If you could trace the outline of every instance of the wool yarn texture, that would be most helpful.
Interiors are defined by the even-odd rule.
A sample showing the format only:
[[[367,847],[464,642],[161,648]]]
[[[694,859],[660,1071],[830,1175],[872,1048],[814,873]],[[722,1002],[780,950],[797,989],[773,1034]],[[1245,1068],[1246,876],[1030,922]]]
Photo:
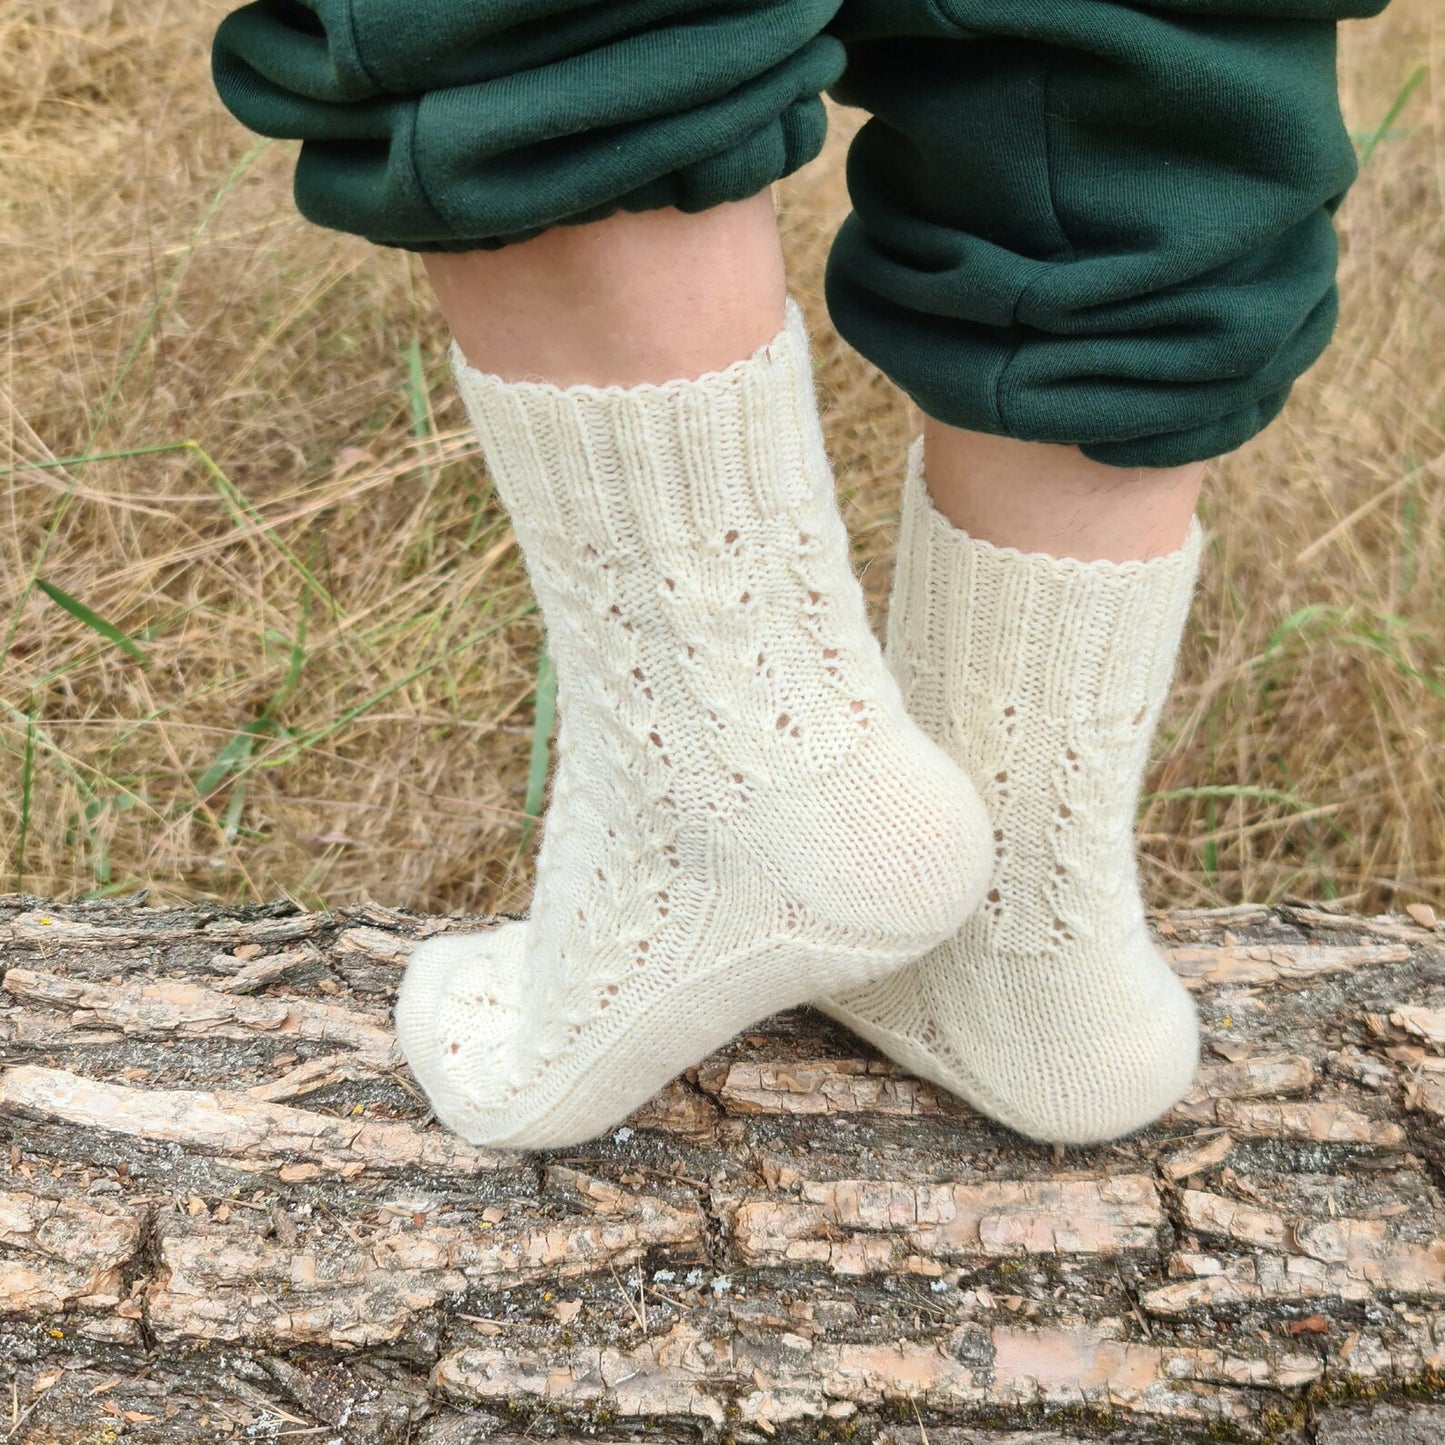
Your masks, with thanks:
[[[455,376],[530,571],[558,680],[556,768],[529,917],[488,932],[428,939],[409,960],[395,1011],[402,1050],[443,1123],[474,1143],[512,1147],[564,1146],[598,1136],[741,1029],[778,1010],[875,980],[954,934],[980,898],[988,875],[988,817],[968,777],[911,719],[868,623],[824,447],[804,321],[791,301],[783,331],[749,358],[699,379],[622,389],[506,382],[473,369],[454,348]]]
[[[1188,1090],[1198,1062],[1198,1024],[1193,1002],[1151,940],[1140,893],[1133,823],[1151,742],[1171,682],[1203,545],[1197,520],[1180,550],[1152,560],[1123,563],[1062,559],[990,545],[956,528],[933,508],[924,483],[922,446],[910,456],[888,633],[888,656],[913,715],[978,784],[991,818],[991,876],[982,906],[953,937],[914,965],[878,983],[826,1000],[819,1006],[909,1070],[939,1084],[993,1118],[1034,1139],[1084,1144],[1126,1135],[1159,1117]]]

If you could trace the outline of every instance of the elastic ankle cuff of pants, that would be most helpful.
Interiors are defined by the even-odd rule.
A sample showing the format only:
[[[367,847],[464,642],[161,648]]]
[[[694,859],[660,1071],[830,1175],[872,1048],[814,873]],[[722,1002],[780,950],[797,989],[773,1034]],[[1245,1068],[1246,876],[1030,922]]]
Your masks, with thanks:
[[[841,0],[762,0],[709,4],[689,0],[494,0],[472,5],[451,0],[259,0],[227,16],[214,38],[213,75],[222,101],[243,124],[264,135],[303,141],[295,185],[298,207],[309,220],[383,244],[421,251],[486,249],[529,238],[554,225],[601,219],[617,212],[673,207],[692,212],[751,196],[804,164],[821,150],[827,124],[820,93],[838,79],[845,61],[841,42],[822,33]]]
[[[1383,0],[891,0],[848,0],[834,28],[850,51],[838,99],[872,113],[849,151],[849,185],[855,209],[829,258],[828,299],[839,332],[935,418],[961,427],[1033,441],[1075,444],[1101,463],[1168,467],[1231,451],[1268,423],[1330,338],[1337,311],[1333,217],[1358,168],[1337,99],[1335,18],[1382,9]]]
[[[827,302],[837,332],[905,391],[926,416],[950,426],[1027,441],[1075,445],[1090,459],[1119,468],[1169,468],[1214,458],[1239,448],[1264,429],[1283,409],[1296,379],[1327,347],[1339,308],[1332,265],[1317,274],[1322,290],[1293,332],[1271,334],[1239,314],[1236,324],[1263,353],[1247,365],[1229,365],[1212,375],[1207,322],[1202,317],[1193,338],[1176,325],[1091,337],[1017,324],[997,326],[917,309],[898,295],[881,294],[871,285],[887,278],[887,263],[875,254],[855,263],[850,256],[856,219],[849,219],[835,244],[827,275]]]

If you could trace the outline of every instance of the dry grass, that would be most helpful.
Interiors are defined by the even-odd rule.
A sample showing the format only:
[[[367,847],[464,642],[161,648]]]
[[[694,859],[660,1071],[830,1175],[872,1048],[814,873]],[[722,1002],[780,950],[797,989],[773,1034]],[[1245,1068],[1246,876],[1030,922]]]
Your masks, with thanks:
[[[149,886],[156,897],[374,899],[439,909],[519,905],[529,884],[523,825],[539,629],[517,558],[445,379],[442,332],[413,260],[306,227],[289,204],[290,147],[256,147],[211,96],[206,52],[221,0],[0,0],[0,295],[7,337],[0,369],[0,621],[6,641],[0,716],[0,883],[51,896]],[[1207,495],[1212,551],[1181,682],[1166,725],[1144,825],[1150,887],[1156,902],[1336,896],[1369,907],[1445,895],[1445,53],[1437,0],[1397,0],[1382,20],[1346,27],[1345,109],[1363,142],[1379,127],[1414,71],[1427,72],[1375,149],[1343,216],[1345,321],[1333,352],[1301,385],[1285,420],[1218,468]],[[839,170],[843,117],[827,161],[785,188],[785,218],[797,289],[811,302],[847,512],[874,602],[886,595],[900,454],[913,422],[891,389],[836,344],[816,301],[825,240],[844,208]],[[145,654],[143,666],[29,583],[37,575],[123,630]]]

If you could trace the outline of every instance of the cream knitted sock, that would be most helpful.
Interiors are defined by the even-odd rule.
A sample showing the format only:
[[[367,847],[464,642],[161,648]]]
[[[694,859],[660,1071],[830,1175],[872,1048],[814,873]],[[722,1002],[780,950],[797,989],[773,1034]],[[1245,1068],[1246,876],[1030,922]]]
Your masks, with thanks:
[[[1171,679],[1202,547],[1197,521],[1180,551],[1143,563],[1079,562],[992,546],[957,530],[933,508],[923,481],[921,444],[911,453],[888,635],[889,660],[915,718],[979,783],[992,819],[993,875],[983,905],[958,934],[911,968],[820,1006],[910,1070],[934,1081],[1023,1134],[1054,1142],[1084,1143],[1119,1137],[1157,1118],[1187,1091],[1199,1056],[1193,1003],[1150,940],[1139,891],[1133,836],[1135,810],[1153,734]]]
[[[485,934],[437,937],[416,950],[401,985],[395,1019],[403,1052],[443,1122],[474,1143],[541,1148],[584,1141],[612,1127],[674,1076],[755,1020],[819,994],[873,980],[952,934],[980,897],[987,876],[988,818],[967,777],[912,723],[867,622],[824,450],[802,315],[791,302],[785,330],[750,358],[702,379],[621,390],[505,383],[452,356],[460,387],[525,557],[548,631],[560,691],[557,767],[529,919]]]

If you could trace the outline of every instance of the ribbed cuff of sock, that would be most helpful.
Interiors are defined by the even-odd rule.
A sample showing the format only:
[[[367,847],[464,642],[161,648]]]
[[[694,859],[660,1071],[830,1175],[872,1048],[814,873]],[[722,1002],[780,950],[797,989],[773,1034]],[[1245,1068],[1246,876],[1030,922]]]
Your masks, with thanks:
[[[454,343],[451,357],[457,384],[500,493],[525,545],[532,535],[565,535],[578,548],[590,545],[603,556],[662,552],[680,536],[710,538],[722,516],[766,515],[795,503],[820,470],[806,463],[824,461],[806,328],[800,307],[790,298],[782,330],[750,356],[702,377],[628,387],[558,386],[540,381],[509,382],[471,366]],[[559,486],[559,478],[588,477],[586,488]]]
[[[934,508],[924,480],[922,440],[910,450],[890,623],[890,655],[930,669],[932,676],[903,679],[910,696],[930,682],[953,695],[1009,696],[1018,707],[1057,718],[1131,720],[1140,708],[1151,707],[1168,691],[1203,549],[1203,530],[1195,518],[1180,549],[1157,558],[1119,563],[1062,558],[990,544],[954,526]]]

